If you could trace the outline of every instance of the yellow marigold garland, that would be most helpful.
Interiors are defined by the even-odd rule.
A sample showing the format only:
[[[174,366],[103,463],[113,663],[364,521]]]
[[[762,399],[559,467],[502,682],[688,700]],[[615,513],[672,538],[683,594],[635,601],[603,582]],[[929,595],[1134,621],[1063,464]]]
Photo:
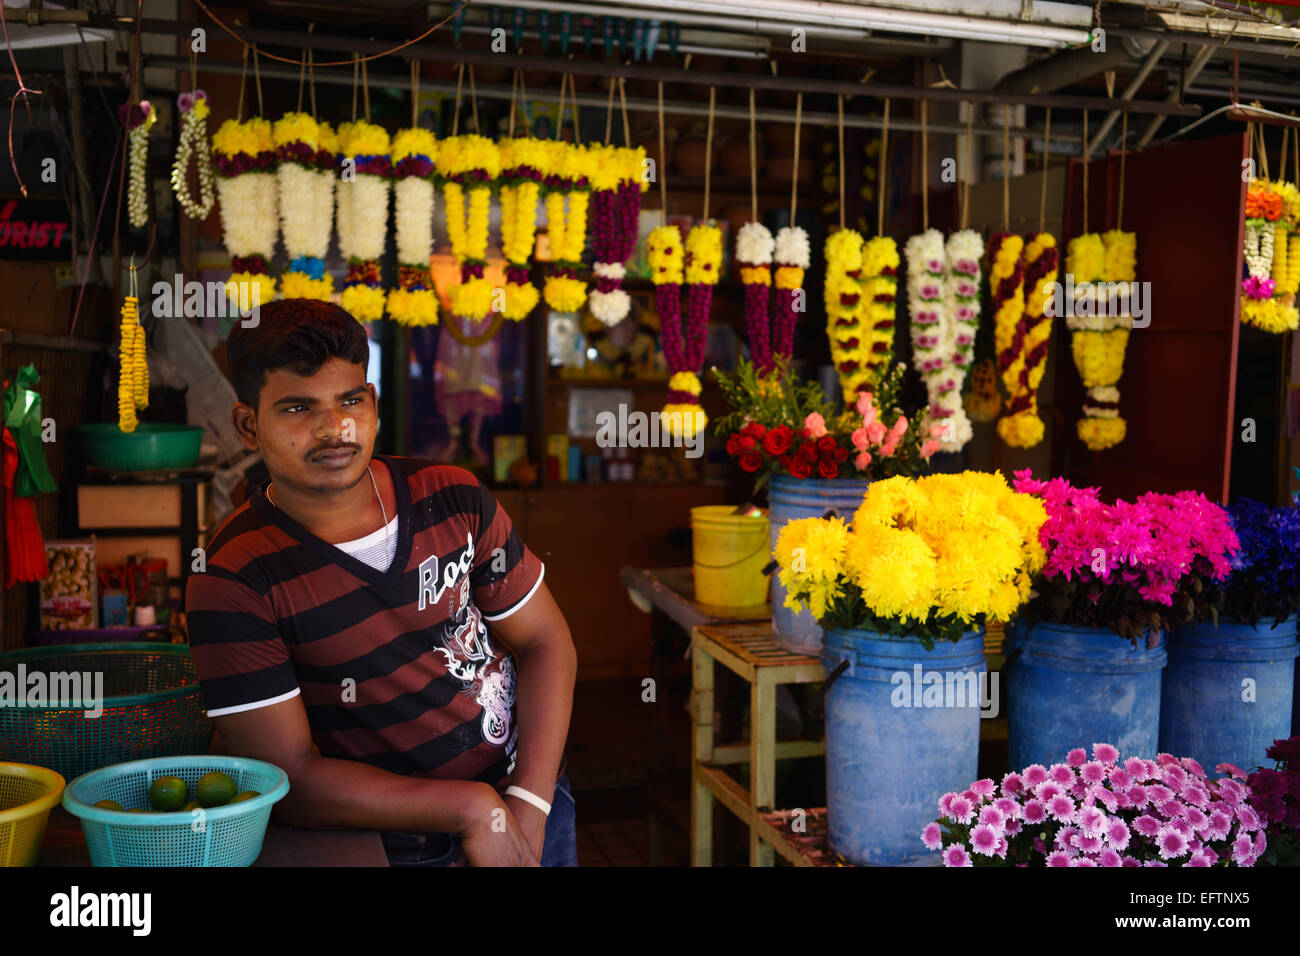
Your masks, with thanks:
[[[438,157],[439,174],[443,179],[445,214],[450,242],[461,267],[461,282],[450,291],[450,306],[455,314],[478,321],[486,316],[492,305],[492,287],[484,275],[488,240],[490,201],[490,184],[500,176],[500,153],[496,143],[485,137],[468,134],[441,141]]]
[[[149,376],[146,355],[147,350],[145,333],[138,320],[138,299],[134,296],[126,296],[121,311],[119,354],[119,380],[118,391],[119,429],[124,432],[133,432],[138,424],[136,412],[148,407]]]
[[[1116,386],[1122,374],[1123,361],[1132,323],[1132,315],[1095,314],[1105,311],[1106,291],[1095,282],[1120,283],[1120,298],[1131,304],[1136,273],[1136,235],[1111,229],[1103,235],[1089,234],[1071,240],[1066,268],[1075,283],[1075,298],[1066,322],[1072,333],[1071,353],[1087,392],[1077,429],[1080,438],[1091,451],[1103,450],[1121,442],[1126,434],[1126,422],[1119,414],[1119,392]]]
[[[863,292],[861,280],[864,239],[856,230],[842,229],[828,236],[824,248],[826,267],[824,294],[827,318],[827,331],[833,361],[837,370],[846,402],[851,402],[860,387],[867,387],[870,377],[868,365],[871,349],[871,336],[864,323],[864,313],[861,307]]]
[[[897,292],[897,273],[900,262],[899,250],[894,239],[887,236],[878,236],[864,242],[859,280],[861,296],[859,303],[860,335],[862,343],[853,356],[863,368],[854,378],[850,392],[875,389],[892,360]]]
[[[537,208],[546,158],[546,142],[535,138],[504,139],[499,145],[502,183],[500,190],[502,251],[507,263],[503,316],[517,322],[530,314],[539,300],[540,294],[528,277],[528,260],[532,256],[535,240]]]
[[[544,181],[547,230],[552,260],[552,274],[545,279],[543,297],[552,309],[562,312],[578,312],[587,299],[587,283],[576,276],[586,242],[587,218],[591,186],[591,160],[586,147],[562,141],[549,142],[545,156]]]
[[[999,356],[1003,356],[1004,341],[1017,346],[1006,354],[1006,363],[1001,370],[1008,395],[1006,414],[999,419],[997,426],[1000,437],[1012,447],[1035,447],[1043,438],[1045,426],[1038,414],[1037,393],[1044,372],[1053,320],[1046,312],[1058,275],[1059,250],[1052,234],[1041,232],[1033,235],[1023,249],[1025,298],[1021,325],[1010,330],[1010,340],[1004,340],[1005,329],[997,331]]]

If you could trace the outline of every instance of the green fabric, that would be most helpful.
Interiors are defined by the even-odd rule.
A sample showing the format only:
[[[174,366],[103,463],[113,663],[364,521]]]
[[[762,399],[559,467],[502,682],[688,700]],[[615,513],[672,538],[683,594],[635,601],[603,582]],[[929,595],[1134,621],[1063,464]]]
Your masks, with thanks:
[[[9,427],[15,439],[19,456],[19,466],[15,474],[14,493],[20,497],[29,497],[57,491],[57,485],[47,467],[42,431],[41,397],[33,388],[40,380],[34,365],[27,365],[20,369],[4,395],[5,425]]]

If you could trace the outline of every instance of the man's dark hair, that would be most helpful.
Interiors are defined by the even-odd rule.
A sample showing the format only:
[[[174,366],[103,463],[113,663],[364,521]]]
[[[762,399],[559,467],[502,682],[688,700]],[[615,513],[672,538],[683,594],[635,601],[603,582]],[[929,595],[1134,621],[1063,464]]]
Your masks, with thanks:
[[[283,368],[301,376],[314,375],[329,359],[337,357],[354,364],[368,365],[369,345],[366,331],[356,319],[340,306],[326,301],[301,298],[275,300],[260,307],[259,323],[249,328],[237,321],[227,339],[227,354],[233,384],[238,400],[256,409],[267,372]]]

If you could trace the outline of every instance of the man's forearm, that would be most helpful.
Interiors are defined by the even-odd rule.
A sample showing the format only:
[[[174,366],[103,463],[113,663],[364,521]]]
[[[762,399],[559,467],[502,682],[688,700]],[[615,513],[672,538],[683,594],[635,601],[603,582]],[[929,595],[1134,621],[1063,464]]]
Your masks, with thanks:
[[[502,805],[490,785],[473,781],[439,780],[395,774],[358,761],[311,756],[290,770],[290,792],[276,807],[276,822],[296,827],[316,829],[373,829],[383,831],[461,833],[476,823],[489,824],[492,808]]]
[[[565,745],[571,714],[573,690],[576,673],[576,654],[570,639],[552,644],[544,644],[531,648],[518,658],[517,715],[519,732],[518,755],[512,782],[547,801],[551,800]]]

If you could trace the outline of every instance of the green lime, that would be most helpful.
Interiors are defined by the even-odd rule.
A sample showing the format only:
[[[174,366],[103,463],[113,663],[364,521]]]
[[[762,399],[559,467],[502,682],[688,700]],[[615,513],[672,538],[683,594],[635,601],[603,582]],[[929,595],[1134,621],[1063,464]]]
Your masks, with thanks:
[[[229,803],[236,803],[245,801],[262,795],[258,792],[249,790],[238,793],[238,794],[230,799]]]
[[[224,805],[230,802],[237,792],[237,787],[232,778],[221,772],[211,772],[201,777],[197,784],[195,796],[199,804],[206,808]]]
[[[106,799],[95,802],[93,806],[97,808],[122,811],[123,807],[115,801]]]
[[[157,778],[152,784],[149,790],[149,803],[154,809],[162,812],[180,810],[186,801],[187,786],[183,780],[173,776]]]

